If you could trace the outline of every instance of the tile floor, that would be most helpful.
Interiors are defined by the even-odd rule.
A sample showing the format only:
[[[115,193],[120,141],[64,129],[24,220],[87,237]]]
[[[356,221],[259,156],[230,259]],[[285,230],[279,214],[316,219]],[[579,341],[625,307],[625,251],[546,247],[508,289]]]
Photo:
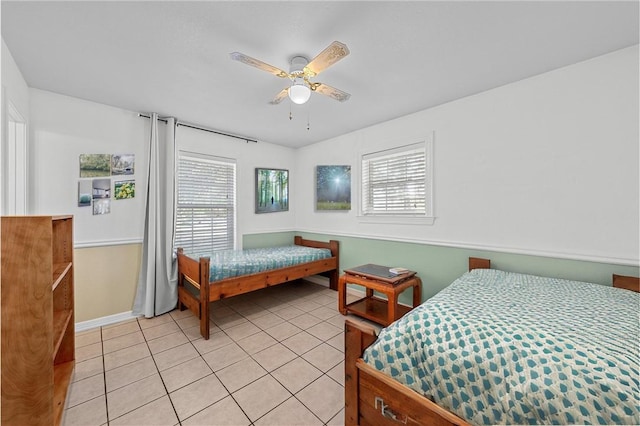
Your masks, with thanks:
[[[337,292],[306,281],[297,281],[212,303],[210,340],[201,339],[197,318],[188,311],[175,311],[150,319],[141,318],[78,333],[76,337],[76,366],[63,417],[63,425],[340,425],[344,425],[344,317],[337,311]]]

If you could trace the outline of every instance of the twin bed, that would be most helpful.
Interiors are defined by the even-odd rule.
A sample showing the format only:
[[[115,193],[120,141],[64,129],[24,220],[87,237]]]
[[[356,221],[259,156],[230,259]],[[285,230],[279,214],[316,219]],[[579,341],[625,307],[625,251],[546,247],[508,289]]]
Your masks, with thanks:
[[[181,310],[188,308],[199,318],[201,335],[209,340],[210,328],[209,302],[215,301],[236,295],[314,275],[321,274],[329,277],[331,289],[337,289],[339,268],[339,242],[334,240],[324,242],[304,239],[299,236],[294,236],[294,245],[281,247],[240,250],[231,250],[212,253],[186,253],[179,247],[177,252],[178,268],[178,305]]]
[[[345,326],[345,425],[380,425],[393,424],[436,425],[501,424],[640,424],[639,347],[640,343],[638,278],[614,276],[614,287],[492,270],[488,260],[470,258],[470,271],[434,297],[378,333],[372,326],[347,320]]]

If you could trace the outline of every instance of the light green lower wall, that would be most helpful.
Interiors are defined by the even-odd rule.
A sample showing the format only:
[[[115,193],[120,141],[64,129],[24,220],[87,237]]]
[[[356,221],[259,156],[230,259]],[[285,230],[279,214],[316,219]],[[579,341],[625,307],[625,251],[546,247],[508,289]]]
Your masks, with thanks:
[[[481,257],[491,259],[492,268],[503,270],[611,285],[611,277],[613,273],[624,275],[638,276],[640,272],[638,267],[618,265],[497,252],[388,241],[364,238],[347,237],[325,234],[284,232],[280,233],[245,235],[243,239],[244,247],[259,247],[292,243],[294,235],[300,235],[305,238],[326,241],[333,239],[340,241],[340,270],[364,264],[371,263],[389,266],[400,266],[417,271],[423,282],[423,301],[431,297],[441,290],[462,274],[468,270],[468,257]],[[401,299],[405,304],[410,301],[410,294],[404,294]]]

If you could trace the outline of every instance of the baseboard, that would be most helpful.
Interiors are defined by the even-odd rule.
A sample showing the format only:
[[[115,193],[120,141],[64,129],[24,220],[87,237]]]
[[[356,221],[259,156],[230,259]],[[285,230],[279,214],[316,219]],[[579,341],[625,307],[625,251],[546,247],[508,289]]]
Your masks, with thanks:
[[[79,332],[88,330],[99,327],[113,324],[134,318],[136,318],[139,316],[134,315],[132,311],[128,311],[103,317],[81,322],[75,323],[75,332]]]

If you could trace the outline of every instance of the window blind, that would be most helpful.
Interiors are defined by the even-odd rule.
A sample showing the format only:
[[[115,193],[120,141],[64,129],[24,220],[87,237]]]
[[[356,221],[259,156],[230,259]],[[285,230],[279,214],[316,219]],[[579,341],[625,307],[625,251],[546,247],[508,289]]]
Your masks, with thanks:
[[[364,215],[425,215],[427,211],[427,162],[425,144],[420,143],[364,155],[362,159],[362,206]]]
[[[175,247],[183,247],[187,252],[205,254],[214,251],[235,248],[236,182],[236,167],[235,162],[214,157],[191,154],[179,153],[178,166],[176,219],[175,232]]]

